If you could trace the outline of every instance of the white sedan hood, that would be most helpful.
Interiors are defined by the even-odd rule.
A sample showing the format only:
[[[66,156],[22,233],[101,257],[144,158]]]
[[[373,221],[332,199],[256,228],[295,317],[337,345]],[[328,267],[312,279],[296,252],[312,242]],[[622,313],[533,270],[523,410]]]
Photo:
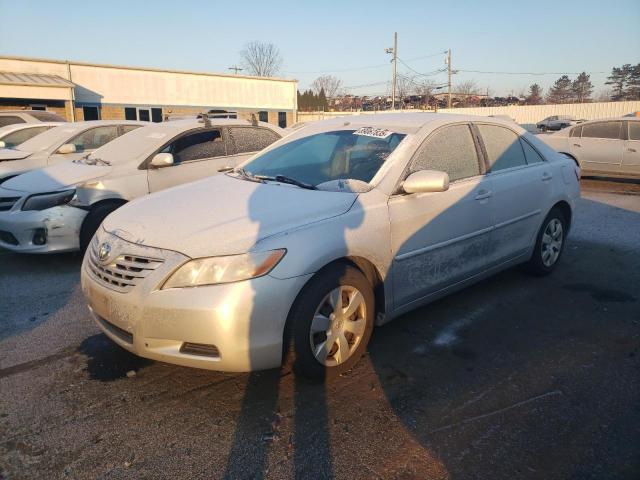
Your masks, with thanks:
[[[32,154],[32,152],[28,152],[12,149],[6,148],[2,148],[4,149],[0,149],[0,162],[12,160],[17,160],[25,158]]]
[[[2,187],[8,189],[32,193],[50,192],[59,190],[102,177],[111,171],[111,167],[107,166],[90,165],[86,165],[82,163],[65,162],[60,164],[45,168],[31,171],[15,177],[3,183]]]
[[[106,230],[126,240],[148,246],[177,251],[193,258],[243,253],[251,250],[257,242],[267,237],[311,223],[345,213],[353,204],[357,196],[353,193],[314,191],[291,186],[271,183],[258,183],[234,178],[221,174],[207,179],[177,187],[135,200],[112,213],[102,224]]]

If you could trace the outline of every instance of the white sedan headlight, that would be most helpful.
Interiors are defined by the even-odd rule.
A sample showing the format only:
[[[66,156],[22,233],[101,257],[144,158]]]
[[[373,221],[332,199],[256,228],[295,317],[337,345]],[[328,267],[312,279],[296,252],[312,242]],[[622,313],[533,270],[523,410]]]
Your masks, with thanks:
[[[189,287],[229,283],[256,278],[267,274],[276,266],[286,253],[285,249],[228,256],[195,259],[187,262],[176,270],[163,285],[161,289]]]
[[[27,198],[22,207],[22,211],[39,211],[70,203],[75,197],[76,191],[74,189],[64,191],[33,194]]]

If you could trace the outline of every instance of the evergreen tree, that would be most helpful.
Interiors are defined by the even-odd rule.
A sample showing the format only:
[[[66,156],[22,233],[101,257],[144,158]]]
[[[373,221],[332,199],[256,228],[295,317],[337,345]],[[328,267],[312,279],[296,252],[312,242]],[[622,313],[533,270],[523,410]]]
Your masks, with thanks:
[[[622,67],[613,67],[611,75],[608,77],[608,81],[604,84],[612,86],[611,100],[615,101],[619,101],[624,99],[625,95],[625,88],[629,74],[629,70],[630,65],[625,65]]]
[[[628,70],[627,82],[624,94],[624,98],[627,100],[640,100],[640,64],[639,62],[636,66],[631,66]]]
[[[572,83],[567,75],[564,75],[558,78],[554,84],[550,89],[547,98],[547,102],[553,104],[571,103],[573,94],[572,91]]]
[[[583,103],[591,101],[591,96],[593,92],[593,86],[590,80],[590,75],[586,74],[586,72],[582,72],[573,82],[571,87],[573,94],[574,101],[578,103]]]
[[[537,83],[530,85],[530,92],[526,99],[526,103],[530,105],[538,105],[543,102],[542,93],[542,89]]]
[[[319,93],[318,96],[318,108],[324,111],[328,111],[328,101],[325,93],[324,88],[321,88]]]

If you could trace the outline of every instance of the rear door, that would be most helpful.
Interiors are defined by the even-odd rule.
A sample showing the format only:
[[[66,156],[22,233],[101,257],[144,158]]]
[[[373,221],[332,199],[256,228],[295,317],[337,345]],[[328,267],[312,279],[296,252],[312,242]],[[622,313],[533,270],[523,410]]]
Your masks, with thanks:
[[[158,153],[172,153],[174,161],[172,165],[160,168],[149,165],[148,170],[148,180],[150,193],[217,174],[219,169],[227,166],[228,159],[227,153],[230,148],[228,140],[224,138],[222,128],[211,128],[209,129],[200,129],[188,132],[174,139],[163,147]]]
[[[602,122],[595,122],[582,125],[581,138],[575,137],[570,138],[570,144],[571,152],[579,161],[583,170],[594,173],[618,173],[621,168],[623,153],[624,141],[622,136],[623,132],[623,121],[604,121]]]
[[[484,150],[486,155],[493,193],[492,205],[494,218],[494,228],[491,237],[493,255],[491,259],[492,264],[503,263],[526,253],[531,247],[551,196],[551,188],[552,171],[547,163],[534,147],[512,130],[504,126],[491,124],[476,124],[481,136]]]
[[[627,136],[624,144],[622,165],[620,174],[636,176],[640,176],[640,121],[627,121]]]

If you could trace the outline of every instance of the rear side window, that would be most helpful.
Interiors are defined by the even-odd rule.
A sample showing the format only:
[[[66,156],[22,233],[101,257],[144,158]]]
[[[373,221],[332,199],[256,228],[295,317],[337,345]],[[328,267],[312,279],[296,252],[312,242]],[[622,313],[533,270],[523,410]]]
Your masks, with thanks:
[[[581,135],[582,130],[582,126],[577,126],[572,129],[570,133],[570,137],[580,137]]]
[[[490,171],[497,171],[526,165],[526,161],[523,149],[520,143],[518,135],[509,129],[493,125],[479,124],[478,128],[481,134],[487,153],[490,166]]]
[[[226,148],[220,130],[209,130],[183,136],[166,147],[162,152],[172,153],[175,164],[196,160],[226,156]]]
[[[620,135],[622,122],[617,121],[613,122],[600,122],[591,124],[583,125],[582,138],[591,138],[614,139],[620,139]]]
[[[633,121],[629,121],[628,124],[629,125],[628,130],[629,136],[629,140],[640,140],[640,122]]]
[[[140,128],[140,125],[123,125],[122,127],[121,125],[122,133],[123,134],[124,134],[137,129]]]
[[[26,123],[23,119],[17,116],[12,116],[6,115],[8,116],[0,116],[0,127],[11,125],[15,124]]]
[[[475,176],[480,174],[480,168],[477,153],[472,135],[468,125],[454,125],[439,129],[428,137],[418,151],[410,169],[411,173],[422,170],[434,170],[446,172],[449,176],[450,181],[454,181]]]
[[[102,146],[118,137],[118,128],[116,124],[112,126],[106,126],[93,128],[82,133],[66,143],[73,143],[76,147],[76,151],[80,152],[88,150],[93,150],[101,147]]]
[[[541,156],[527,141],[520,139],[522,147],[524,151],[526,159],[527,164],[531,164],[543,162],[545,160]]]
[[[25,141],[51,128],[50,126],[44,126],[42,127],[26,128],[16,131],[5,136],[1,139],[5,144],[5,148],[11,148],[19,145]]]
[[[239,154],[244,153],[260,151],[276,141],[280,138],[278,134],[266,128],[244,127],[229,127],[229,133],[235,148],[235,153]]]

